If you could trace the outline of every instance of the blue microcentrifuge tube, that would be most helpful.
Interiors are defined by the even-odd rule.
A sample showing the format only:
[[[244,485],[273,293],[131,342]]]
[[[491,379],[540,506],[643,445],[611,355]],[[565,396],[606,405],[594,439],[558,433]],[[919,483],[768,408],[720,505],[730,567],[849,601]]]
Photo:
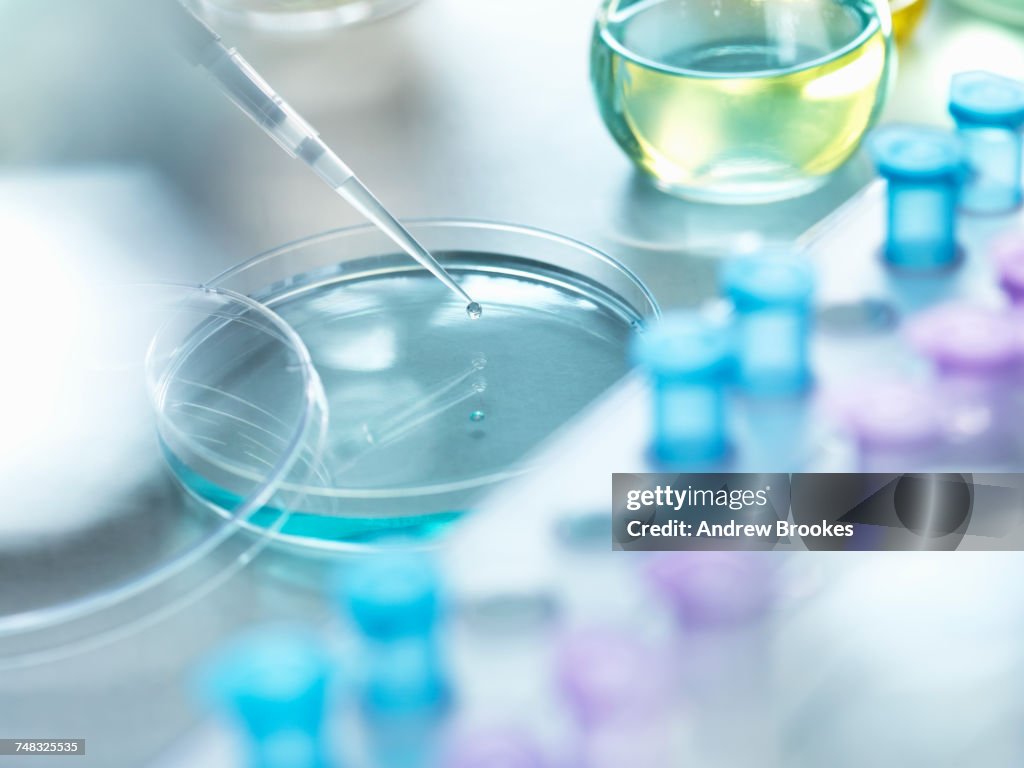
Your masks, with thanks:
[[[659,464],[678,465],[714,463],[725,458],[729,450],[727,418],[726,388],[732,374],[733,352],[731,332],[727,327],[695,312],[679,312],[665,317],[657,324],[636,335],[632,348],[632,360],[645,371],[651,381],[654,417],[653,460]]]
[[[952,77],[949,109],[957,124],[958,130],[971,171],[961,193],[960,206],[965,212],[985,214],[1007,213],[1022,203],[1022,176],[1024,166],[1024,83],[988,72],[966,72]]]
[[[219,707],[229,711],[243,723],[250,738],[250,768],[328,768],[334,764],[330,759],[325,738],[325,713],[332,672],[332,661],[316,635],[299,628],[274,627],[255,630],[238,639],[209,662],[202,681],[207,697]]]
[[[802,392],[810,385],[809,342],[814,276],[810,265],[793,257],[746,256],[730,261],[722,271],[722,287],[736,309],[736,334],[738,378],[740,385],[751,395],[788,395]]]
[[[361,701],[372,763],[379,768],[415,768],[433,763],[439,719],[447,712],[450,695],[437,637],[441,614],[440,583],[436,570],[426,557],[418,555],[379,554],[371,559],[354,564],[340,572],[341,597],[363,641],[363,671]]]
[[[869,144],[879,172],[888,182],[888,238],[884,248],[885,259],[893,267],[909,271],[929,271],[950,268],[958,262],[959,252],[956,236],[956,210],[965,172],[964,154],[959,140],[952,134],[934,128],[910,126],[888,126],[877,131]]]

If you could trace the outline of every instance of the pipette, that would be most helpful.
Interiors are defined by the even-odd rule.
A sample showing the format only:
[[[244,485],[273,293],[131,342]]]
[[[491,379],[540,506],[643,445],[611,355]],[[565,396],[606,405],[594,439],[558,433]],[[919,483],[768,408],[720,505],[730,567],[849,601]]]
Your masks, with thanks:
[[[481,306],[471,298],[438,262],[389,212],[351,170],[322,140],[314,129],[274,91],[237,51],[226,47],[219,36],[179,1],[180,13],[175,13],[182,21],[176,24],[184,53],[190,62],[205,69],[231,100],[290,155],[305,162],[318,176],[399,246],[448,287],[467,302],[466,313],[474,320],[482,314]]]

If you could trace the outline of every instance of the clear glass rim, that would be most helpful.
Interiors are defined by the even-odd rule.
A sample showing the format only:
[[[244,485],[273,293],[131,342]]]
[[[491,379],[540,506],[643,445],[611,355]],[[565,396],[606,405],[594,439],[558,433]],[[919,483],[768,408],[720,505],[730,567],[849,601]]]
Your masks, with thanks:
[[[888,0],[879,0],[871,3],[876,11],[877,30],[870,23],[848,42],[825,55],[814,58],[791,67],[775,70],[743,72],[742,77],[750,79],[767,78],[804,71],[849,54],[864,44],[876,31],[881,31],[889,47],[892,42],[892,23]],[[737,77],[737,73],[714,73],[667,65],[633,51],[608,31],[609,21],[603,10],[599,15],[597,34],[620,55],[629,60],[654,71],[706,80],[731,79]]]
[[[483,219],[437,218],[403,218],[402,223],[415,233],[420,230],[441,230],[446,229],[494,232],[524,236],[548,241],[575,249],[617,271],[637,288],[647,303],[647,308],[633,307],[639,314],[657,319],[661,315],[660,308],[652,293],[634,272],[616,259],[577,239],[540,228]],[[333,240],[353,237],[380,232],[374,224],[360,224],[328,230],[299,238],[267,250],[227,269],[208,281],[203,285],[215,287],[259,264],[294,250]]]
[[[574,250],[612,269],[625,279],[644,301],[645,307],[629,306],[637,315],[648,320],[657,320],[661,314],[659,305],[649,290],[636,274],[616,259],[579,240],[543,229],[488,220],[441,218],[403,219],[403,223],[415,237],[425,230],[437,231],[456,230],[469,233],[484,232],[525,237],[544,241]],[[463,480],[406,487],[401,489],[298,487],[291,489],[304,494],[336,500],[365,501],[437,496],[490,485],[522,474],[529,466],[518,466]],[[365,235],[383,235],[373,224],[361,224],[326,231],[298,239],[263,252],[223,272],[209,281],[207,285],[220,285],[263,263],[303,248]],[[387,519],[393,515],[358,515],[364,519]],[[274,307],[273,297],[268,297],[269,306]],[[291,488],[286,482],[283,487]]]
[[[245,525],[247,519],[264,506],[281,486],[301,455],[307,440],[318,427],[323,432],[326,425],[326,399],[321,382],[308,350],[294,329],[270,309],[248,297],[227,289],[186,283],[149,282],[99,286],[103,288],[134,292],[158,291],[177,296],[184,303],[193,297],[214,296],[255,313],[279,334],[281,339],[295,355],[301,371],[302,409],[286,445],[269,471],[248,496],[244,498],[230,515],[220,510],[224,523],[211,535],[169,559],[101,592],[59,603],[0,616],[0,642],[44,630],[52,631],[81,619],[92,618],[142,595],[165,583],[211,554],[235,535],[255,531],[268,531],[268,541],[273,530]],[[169,426],[159,409],[160,390],[168,381],[169,371],[150,379],[150,367],[153,345],[152,339],[148,345],[145,360],[139,362],[145,369],[147,392],[154,407],[154,426]],[[101,636],[77,642],[49,644],[37,654],[41,662],[53,658],[54,648],[69,646],[72,653],[82,645],[101,640],[107,634],[101,631]],[[17,653],[9,657],[0,646],[0,668],[13,664],[32,663],[33,653]],[[123,634],[135,627],[137,622],[130,619],[126,624],[120,623],[110,631]],[[246,554],[252,554],[267,543],[256,538]],[[151,614],[164,616],[170,612],[167,606],[154,606]],[[137,618],[140,623],[147,618],[148,612]],[[171,602],[181,608],[181,599]],[[187,441],[187,436],[177,435]]]
[[[249,10],[225,8],[216,0],[191,0],[192,4],[203,14],[216,22],[223,21],[233,26],[246,27],[260,32],[300,36],[313,35],[348,26],[359,25],[386,18],[405,10],[420,0],[352,0],[341,2],[335,7],[301,10]]]

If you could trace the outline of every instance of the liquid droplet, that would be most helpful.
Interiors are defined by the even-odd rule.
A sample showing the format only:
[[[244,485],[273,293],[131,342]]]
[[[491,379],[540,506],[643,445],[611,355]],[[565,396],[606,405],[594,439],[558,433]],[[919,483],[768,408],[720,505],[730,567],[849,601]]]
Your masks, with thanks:
[[[466,306],[467,315],[473,320],[479,319],[482,315],[482,308],[480,304],[476,302],[472,302]]]
[[[486,416],[484,412],[480,410],[475,410],[470,415],[470,421],[475,422],[480,422],[484,420]]]

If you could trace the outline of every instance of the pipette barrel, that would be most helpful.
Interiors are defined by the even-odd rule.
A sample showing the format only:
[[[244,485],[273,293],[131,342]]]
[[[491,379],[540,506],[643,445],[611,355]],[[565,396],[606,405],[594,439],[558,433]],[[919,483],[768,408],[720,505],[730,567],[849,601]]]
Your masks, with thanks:
[[[647,374],[651,382],[654,414],[652,457],[656,463],[672,466],[713,463],[724,458],[728,451],[726,386],[731,376],[733,347],[729,329],[697,313],[681,312],[666,317],[658,324],[642,332],[634,339],[632,358]]]
[[[952,80],[949,109],[955,120],[971,171],[961,192],[960,207],[966,212],[982,214],[998,214],[1012,211],[1020,205],[1024,196],[1022,177],[1024,170],[1024,83],[987,72],[969,72],[956,75]]]
[[[746,392],[756,395],[792,395],[806,390],[810,384],[809,344],[814,276],[810,265],[794,257],[780,256],[747,256],[731,260],[723,269],[721,280],[724,291],[735,307],[738,380]]]
[[[879,173],[888,180],[888,238],[884,248],[884,256],[889,265],[897,269],[912,272],[926,272],[950,268],[958,262],[959,253],[956,236],[956,210],[965,167],[962,149],[956,137],[943,131],[926,127],[890,126],[876,131],[870,145]]]
[[[292,158],[300,158],[312,166],[326,149],[313,128],[279,96],[238,52],[224,45],[219,35],[185,7],[172,2],[168,7],[175,11],[168,16],[181,51],[190,63],[203,68],[218,85],[226,96],[280,145]]]

